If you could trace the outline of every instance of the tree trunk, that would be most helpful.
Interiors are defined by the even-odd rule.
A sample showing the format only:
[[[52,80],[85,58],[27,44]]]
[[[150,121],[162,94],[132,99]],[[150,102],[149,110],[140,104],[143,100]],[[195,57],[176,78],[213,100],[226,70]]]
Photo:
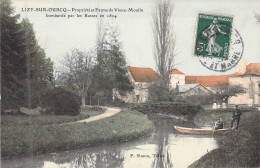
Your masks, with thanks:
[[[90,94],[90,107],[92,103],[91,94],[90,92]]]
[[[85,95],[86,94],[82,93],[81,97],[82,101],[81,99],[82,103],[82,106],[85,107]]]

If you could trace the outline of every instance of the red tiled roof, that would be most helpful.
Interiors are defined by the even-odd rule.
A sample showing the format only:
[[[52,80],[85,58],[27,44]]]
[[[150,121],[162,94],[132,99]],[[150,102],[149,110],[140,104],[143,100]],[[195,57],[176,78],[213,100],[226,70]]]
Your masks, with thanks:
[[[228,76],[226,75],[220,75],[218,76],[185,76],[185,82],[186,84],[197,83],[201,84],[206,87],[219,86],[228,85]]]
[[[260,75],[260,63],[251,63],[246,66],[246,70],[245,75]]]
[[[128,66],[128,68],[132,76],[136,83],[137,82],[154,82],[159,80],[159,76],[158,73],[156,73],[153,69],[149,68],[135,67]]]
[[[204,85],[205,87],[220,86],[228,85],[229,83],[228,77],[238,76],[249,75],[260,75],[260,63],[251,63],[246,66],[246,72],[243,74],[241,74],[237,72],[233,74],[229,75],[220,75],[202,76],[185,76],[185,83],[187,84],[198,83]]]
[[[171,69],[170,72],[170,74],[185,74],[177,69]]]
[[[188,84],[197,83],[201,84],[206,87],[223,86],[228,85],[229,83],[228,77],[233,76],[239,76],[242,74],[236,73],[229,75],[218,75],[202,76],[185,76],[185,84]]]

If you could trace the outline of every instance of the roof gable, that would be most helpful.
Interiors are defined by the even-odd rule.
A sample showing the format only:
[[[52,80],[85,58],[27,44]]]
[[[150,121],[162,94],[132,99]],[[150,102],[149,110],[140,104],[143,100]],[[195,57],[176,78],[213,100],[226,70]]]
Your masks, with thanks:
[[[158,73],[157,73],[151,68],[134,67],[128,66],[128,68],[135,82],[154,82],[159,80],[159,76]]]
[[[178,89],[178,93],[179,92],[181,93],[186,92],[200,85],[201,84],[186,84],[184,85],[177,85]]]

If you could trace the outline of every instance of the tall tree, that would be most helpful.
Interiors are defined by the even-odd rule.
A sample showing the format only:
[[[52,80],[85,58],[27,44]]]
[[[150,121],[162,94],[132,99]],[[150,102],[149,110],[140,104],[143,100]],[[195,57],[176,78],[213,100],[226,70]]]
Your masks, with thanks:
[[[66,87],[70,89],[78,92],[81,97],[82,105],[83,106],[85,106],[86,94],[92,82],[92,72],[94,64],[93,57],[93,52],[84,52],[76,48],[75,48],[66,54],[63,60],[63,68],[61,76],[60,74],[60,79],[63,78],[63,83]]]
[[[24,86],[21,82],[21,80],[26,79],[26,59],[22,53],[25,51],[24,46],[24,41],[25,37],[23,35],[21,27],[18,21],[20,15],[14,15],[14,9],[11,5],[11,0],[3,0],[0,5],[0,15],[1,37],[1,63],[2,85],[2,108],[13,108],[18,107],[24,104],[24,99],[25,93]]]
[[[92,87],[92,94],[101,95],[106,98],[104,101],[112,100],[113,88],[120,92],[129,91],[133,89],[133,87],[128,77],[125,56],[122,50],[122,44],[118,41],[119,36],[119,32],[117,28],[111,26],[104,28],[103,26],[103,31],[102,35],[98,35],[98,37],[103,37],[97,40],[97,64],[94,69],[94,79]]]
[[[156,0],[155,5],[155,9],[152,15],[153,19],[154,43],[155,42],[154,58],[156,63],[157,71],[159,72],[160,78],[160,83],[163,87],[168,88],[169,82],[169,71],[173,68],[174,64],[175,52],[175,40],[173,34],[172,17],[173,5],[172,1],[168,0]]]
[[[11,5],[11,0],[3,0],[0,5],[0,11],[1,20],[0,18],[1,32],[1,62],[2,84],[2,104],[4,108],[14,108],[24,106],[32,107],[33,106],[40,105],[40,93],[45,88],[52,83],[52,68],[53,64],[49,58],[47,58],[42,48],[38,45],[32,25],[28,19],[23,19],[21,23],[18,23],[19,15],[14,15],[14,9]]]
[[[53,83],[53,63],[50,59],[46,57],[46,55],[44,51],[39,45],[34,33],[33,26],[29,21],[28,19],[23,19],[21,23],[21,26],[25,36],[25,54],[24,52],[26,59],[26,75],[27,73],[26,81],[24,81],[24,84],[27,91],[27,97],[28,107],[31,108],[32,106],[41,105],[41,94],[48,88],[52,87]]]

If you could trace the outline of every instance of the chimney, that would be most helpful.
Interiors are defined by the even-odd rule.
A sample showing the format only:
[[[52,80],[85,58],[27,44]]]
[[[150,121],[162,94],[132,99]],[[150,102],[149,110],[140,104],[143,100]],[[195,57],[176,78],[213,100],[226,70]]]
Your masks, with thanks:
[[[238,71],[237,69],[238,73],[243,74],[245,73],[246,69],[246,63],[247,65],[246,60],[242,59],[241,59],[238,64]]]

